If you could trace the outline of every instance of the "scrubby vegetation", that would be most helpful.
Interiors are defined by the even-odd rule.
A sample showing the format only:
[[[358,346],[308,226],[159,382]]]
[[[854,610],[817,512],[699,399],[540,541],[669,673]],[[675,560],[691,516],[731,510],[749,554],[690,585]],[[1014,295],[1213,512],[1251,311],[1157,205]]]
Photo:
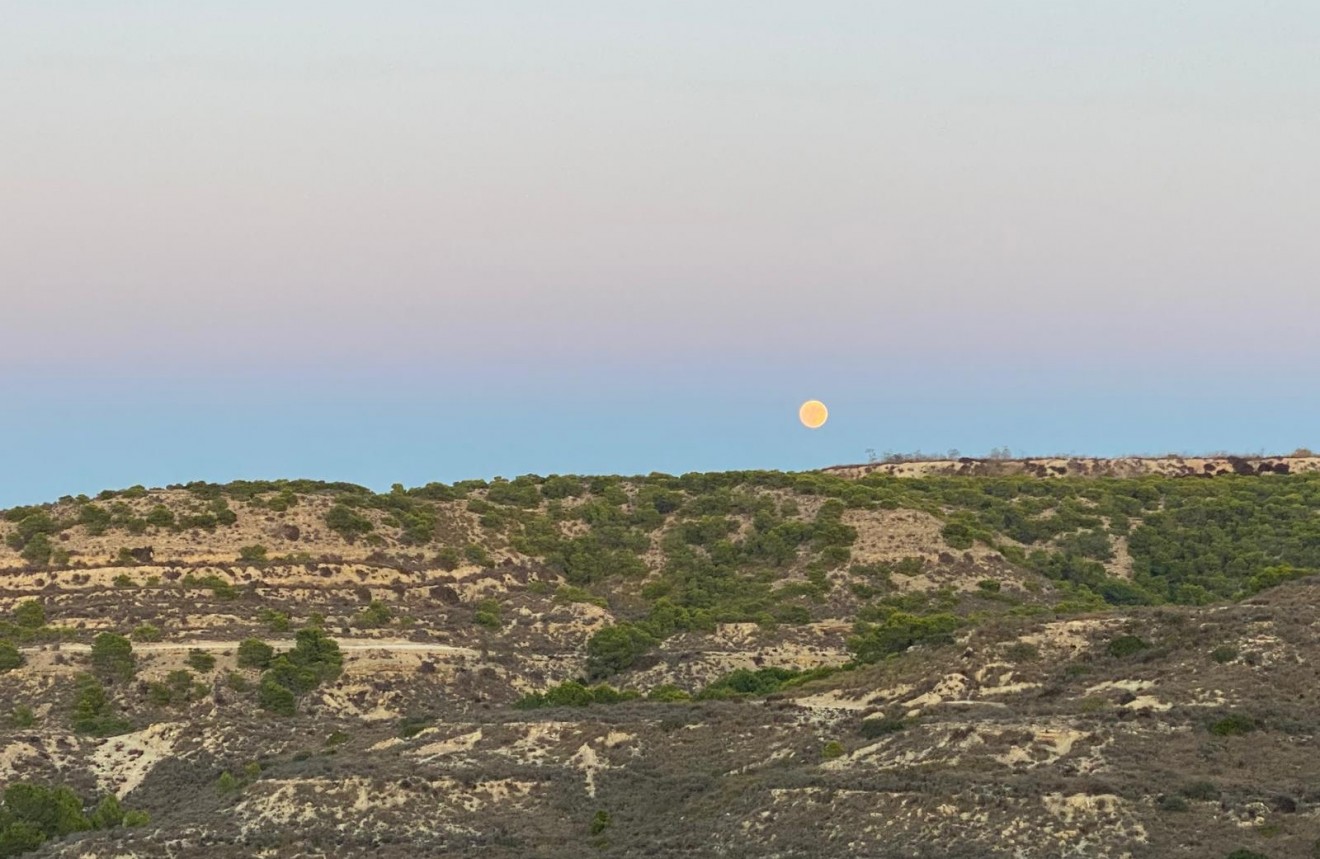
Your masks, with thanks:
[[[37,849],[50,840],[93,829],[108,829],[120,826],[142,826],[148,822],[145,813],[125,809],[114,795],[108,795],[92,807],[69,788],[17,782],[7,785],[0,801],[0,857],[18,856]]]

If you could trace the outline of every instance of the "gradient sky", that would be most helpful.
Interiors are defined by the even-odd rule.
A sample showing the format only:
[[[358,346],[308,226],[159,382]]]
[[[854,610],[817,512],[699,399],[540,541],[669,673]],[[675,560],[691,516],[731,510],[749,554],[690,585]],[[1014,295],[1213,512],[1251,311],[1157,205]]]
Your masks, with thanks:
[[[307,476],[385,486],[500,474],[812,467],[865,460],[867,449],[1099,453],[1320,448],[1317,317],[1320,299],[1320,6],[1312,2],[864,2],[777,0],[746,2],[177,2],[4,2],[0,57],[0,506],[138,483]],[[831,405],[831,423],[815,433],[796,425],[796,405],[814,396]]]

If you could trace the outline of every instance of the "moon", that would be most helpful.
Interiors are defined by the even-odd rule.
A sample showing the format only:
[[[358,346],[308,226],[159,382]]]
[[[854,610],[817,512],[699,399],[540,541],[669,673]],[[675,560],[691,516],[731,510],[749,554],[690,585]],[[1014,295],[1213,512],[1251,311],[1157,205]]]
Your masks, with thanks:
[[[817,429],[824,425],[828,418],[828,409],[820,400],[810,400],[803,403],[799,410],[799,419],[804,426],[810,429]]]

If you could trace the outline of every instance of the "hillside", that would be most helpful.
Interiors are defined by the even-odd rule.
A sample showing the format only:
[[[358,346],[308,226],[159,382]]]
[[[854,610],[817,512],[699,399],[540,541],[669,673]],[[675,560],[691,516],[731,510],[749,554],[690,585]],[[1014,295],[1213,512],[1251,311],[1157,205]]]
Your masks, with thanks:
[[[0,855],[97,856],[323,855],[642,856],[1220,857],[1239,847],[1272,857],[1310,856],[1320,837],[1314,662],[1320,625],[1320,473],[1293,457],[1284,469],[1184,462],[1197,481],[1159,469],[1127,477],[1129,464],[991,473],[1000,461],[954,461],[963,473],[890,470],[538,478],[372,491],[345,484],[285,481],[131,489],[4,512],[0,535],[0,783],[67,786],[86,804],[33,835],[16,797],[0,808]],[[112,813],[91,811],[109,794],[134,816]]]

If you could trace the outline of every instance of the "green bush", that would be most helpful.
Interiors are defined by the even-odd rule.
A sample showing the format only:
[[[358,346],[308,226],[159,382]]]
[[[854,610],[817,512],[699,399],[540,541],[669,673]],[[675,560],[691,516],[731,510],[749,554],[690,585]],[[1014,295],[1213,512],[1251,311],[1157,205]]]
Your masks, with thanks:
[[[194,648],[189,650],[187,658],[187,664],[196,671],[204,673],[214,669],[216,662],[216,658],[211,654],[203,650]]]
[[[589,637],[587,645],[588,659],[587,673],[594,678],[605,677],[631,667],[646,652],[657,643],[657,639],[636,625],[624,623],[602,628]]]
[[[238,594],[237,588],[229,581],[214,573],[198,577],[188,573],[183,578],[181,582],[182,587],[186,589],[208,589],[218,598],[228,600],[237,598]]]
[[[836,741],[831,741],[826,743],[822,750],[822,757],[828,760],[835,759],[841,757],[845,752],[844,748],[840,742]]]
[[[5,673],[18,668],[25,664],[25,659],[20,651],[12,643],[0,641],[0,673]]]
[[[354,620],[354,625],[363,628],[376,628],[386,626],[390,623],[394,616],[392,610],[380,600],[372,600],[367,607],[357,614]]]
[[[237,649],[237,659],[239,667],[264,669],[268,668],[274,656],[274,648],[259,639],[249,638],[240,642]]]
[[[10,715],[10,721],[13,727],[21,729],[32,728],[36,723],[36,717],[34,712],[29,706],[20,704],[14,707]]]
[[[328,527],[350,542],[373,531],[374,527],[371,521],[359,514],[351,508],[342,503],[337,503],[325,515],[324,519]]]
[[[863,738],[873,739],[903,730],[907,725],[906,720],[896,716],[884,715],[865,719],[860,723],[859,732]]]
[[[1158,807],[1163,811],[1176,812],[1185,812],[1189,810],[1189,804],[1183,797],[1176,795],[1166,795],[1161,797],[1158,803]]]
[[[952,641],[954,632],[962,623],[956,616],[945,613],[926,615],[916,615],[895,610],[880,624],[862,622],[856,623],[855,634],[848,640],[848,645],[858,662],[867,663],[878,661],[888,656],[901,653],[918,644],[938,644]]]
[[[339,676],[342,669],[343,658],[338,644],[321,629],[309,626],[298,631],[294,649],[275,657],[263,675],[258,700],[264,708],[283,714],[291,714],[296,707],[296,698]]]
[[[163,638],[162,631],[157,627],[149,623],[145,623],[135,628],[131,634],[133,639],[139,642],[160,642]]]
[[[263,545],[258,544],[240,547],[238,561],[250,564],[263,564],[267,562],[268,558],[268,549]]]
[[[261,707],[277,714],[291,716],[296,712],[296,697],[294,693],[271,677],[264,677],[261,683],[258,694],[258,702]]]
[[[154,704],[161,706],[180,706],[201,699],[207,692],[206,686],[195,682],[192,673],[185,669],[170,671],[163,682],[153,682],[148,684],[147,691],[149,700]]]
[[[970,549],[974,544],[974,537],[972,529],[966,524],[962,522],[951,522],[942,527],[941,538],[952,548],[961,550]]]
[[[534,693],[527,695],[515,702],[514,707],[522,710],[564,706],[583,707],[600,704],[614,704],[640,699],[640,694],[631,690],[619,690],[606,684],[601,684],[589,687],[575,681],[567,681],[548,689],[543,693]]]
[[[498,630],[502,627],[501,610],[500,603],[494,599],[484,599],[477,604],[473,619],[475,624],[494,630]]]
[[[1186,798],[1202,801],[1214,801],[1219,799],[1220,791],[1214,783],[1205,780],[1188,783],[1179,791]]]
[[[1106,647],[1107,652],[1113,657],[1120,658],[1130,656],[1148,649],[1150,645],[1138,636],[1132,635],[1121,635],[1111,640]]]
[[[146,524],[161,528],[173,528],[176,524],[176,519],[175,515],[167,506],[157,504],[151,509],[145,518]]]
[[[984,593],[1000,593],[1002,586],[1000,581],[993,579],[982,579],[977,582],[978,589]]]
[[[1238,657],[1239,651],[1237,647],[1233,645],[1222,645],[1215,648],[1211,653],[1211,657],[1216,663],[1225,664],[1232,662]]]
[[[99,634],[94,640],[91,650],[91,662],[94,672],[103,679],[115,681],[127,681],[132,679],[136,673],[136,661],[131,642],[124,636],[109,632]]]
[[[596,836],[600,835],[612,825],[612,818],[608,811],[598,810],[593,817],[590,829],[591,835]]]
[[[291,627],[291,620],[286,613],[264,608],[258,614],[259,620],[267,626],[271,631],[282,632],[289,630]]]
[[[1244,714],[1231,714],[1210,724],[1209,731],[1216,736],[1235,736],[1247,734],[1257,729],[1257,725],[1254,719]]]
[[[14,622],[22,628],[32,630],[38,629],[45,625],[47,618],[45,610],[41,603],[36,600],[29,599],[18,603],[13,609],[11,613]]]
[[[118,715],[103,686],[93,676],[84,674],[76,678],[77,690],[72,717],[72,726],[75,732],[98,736],[110,736],[127,732],[130,728],[130,724]]]

